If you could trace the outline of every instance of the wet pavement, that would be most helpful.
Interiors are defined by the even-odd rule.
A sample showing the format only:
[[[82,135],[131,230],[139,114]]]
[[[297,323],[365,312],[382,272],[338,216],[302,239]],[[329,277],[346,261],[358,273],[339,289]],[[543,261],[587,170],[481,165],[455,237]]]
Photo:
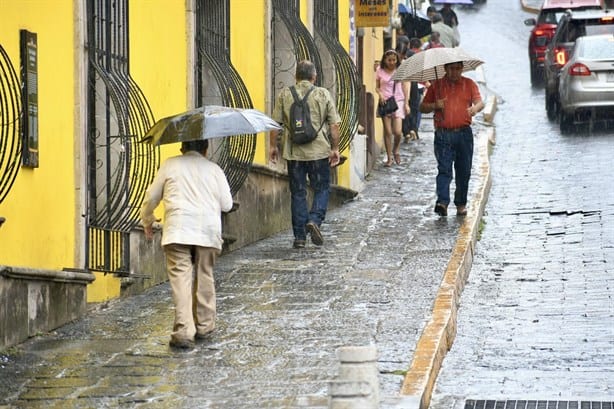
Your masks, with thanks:
[[[0,353],[0,407],[39,408],[143,407],[152,408],[260,408],[327,407],[328,383],[336,378],[339,367],[336,352],[342,346],[376,345],[382,408],[398,396],[419,337],[431,314],[434,299],[464,219],[455,217],[453,205],[447,218],[439,218],[433,211],[436,166],[432,151],[433,137],[432,118],[424,116],[419,140],[402,145],[402,165],[389,168],[378,166],[369,174],[365,190],[354,200],[330,212],[322,228],[325,244],[319,248],[309,243],[304,250],[292,249],[291,229],[221,257],[215,269],[218,305],[217,329],[210,340],[198,344],[192,352],[176,352],[167,347],[173,319],[173,306],[168,284],[160,285],[141,295],[114,301],[90,313],[88,317]],[[470,185],[470,195],[475,195],[476,175]],[[478,124],[475,130],[477,134],[483,126]]]
[[[543,402],[539,407],[557,407],[556,402],[596,402],[582,407],[605,408],[614,406],[614,193],[611,187],[611,166],[614,149],[614,128],[584,129],[566,136],[560,134],[558,123],[548,121],[544,107],[544,89],[530,86],[527,42],[530,29],[521,24],[527,13],[520,12],[517,4],[504,0],[490,0],[477,14],[464,13],[458,17],[467,28],[483,24],[482,30],[464,30],[463,37],[479,55],[499,55],[488,60],[485,69],[492,78],[496,72],[498,80],[489,85],[506,99],[497,107],[497,142],[491,157],[492,186],[485,209],[481,238],[478,242],[471,272],[460,300],[457,335],[452,348],[445,357],[431,401],[431,409],[463,409],[466,400],[499,402],[516,400],[525,404]],[[484,30],[489,31],[489,42],[480,41]],[[499,15],[507,15],[506,21],[496,20]]]

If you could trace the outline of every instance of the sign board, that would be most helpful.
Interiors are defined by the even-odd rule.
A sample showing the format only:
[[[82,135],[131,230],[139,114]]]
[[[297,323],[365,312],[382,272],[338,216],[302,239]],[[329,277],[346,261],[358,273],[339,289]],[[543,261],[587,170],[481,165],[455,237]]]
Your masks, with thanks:
[[[390,4],[390,0],[355,0],[355,5],[356,27],[386,27],[390,25],[390,15],[391,9]]]
[[[24,30],[20,30],[21,65],[22,87],[22,102],[25,113],[22,117],[23,149],[22,162],[24,166],[36,168],[39,164],[38,139],[38,61],[37,34]]]

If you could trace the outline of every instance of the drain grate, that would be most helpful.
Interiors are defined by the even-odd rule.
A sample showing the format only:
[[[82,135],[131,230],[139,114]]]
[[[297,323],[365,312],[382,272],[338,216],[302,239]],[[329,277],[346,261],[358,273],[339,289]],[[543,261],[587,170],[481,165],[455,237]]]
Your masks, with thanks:
[[[464,409],[614,409],[614,402],[584,401],[563,401],[541,400],[466,400]]]

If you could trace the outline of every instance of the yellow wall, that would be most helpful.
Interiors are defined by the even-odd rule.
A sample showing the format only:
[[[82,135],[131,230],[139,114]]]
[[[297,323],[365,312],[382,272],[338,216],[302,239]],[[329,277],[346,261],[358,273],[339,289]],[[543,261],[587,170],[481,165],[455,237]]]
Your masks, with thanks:
[[[75,110],[74,87],[74,61],[73,8],[71,0],[44,1],[36,0],[2,0],[0,7],[0,42],[7,52],[18,73],[20,64],[19,43],[19,30],[24,29],[38,34],[39,150],[39,167],[34,169],[22,167],[9,194],[0,205],[0,215],[7,219],[0,231],[0,264],[47,269],[58,269],[75,266],[75,223],[77,216],[75,209],[76,200],[74,158],[74,114]]]
[[[131,75],[141,89],[150,106],[156,120],[193,108],[188,100],[188,88],[194,85],[187,83],[187,73],[194,68],[187,66],[188,51],[185,0],[149,0],[145,2],[140,0],[131,0],[130,5],[130,67]],[[169,156],[179,155],[179,146],[175,144],[161,146],[162,161]]]
[[[338,33],[339,41],[346,51],[349,52],[349,42],[350,38],[349,27],[349,0],[339,0],[338,7],[338,11],[339,15],[338,20]],[[337,183],[342,186],[349,187],[350,185],[350,161],[352,160],[349,149],[349,148],[345,151],[340,153],[349,157],[349,160],[343,165],[338,168],[337,173],[338,179]]]
[[[95,280],[87,287],[87,302],[92,303],[101,302],[120,297],[121,287],[121,280],[113,274],[106,274],[98,272],[94,272]]]
[[[187,98],[187,72],[194,67],[187,67],[187,63],[186,10],[184,0],[132,0],[129,5],[130,19],[130,72],[132,77],[140,87],[152,110],[156,120],[181,112],[189,108]],[[176,148],[172,154],[176,155]]]
[[[266,102],[267,98],[268,78],[266,77],[267,63],[266,35],[268,35],[268,27],[270,23],[265,13],[267,0],[230,0],[230,49],[231,61],[248,89],[254,108],[269,114]],[[254,162],[264,164],[268,162],[268,133],[260,133],[258,137],[258,143]]]

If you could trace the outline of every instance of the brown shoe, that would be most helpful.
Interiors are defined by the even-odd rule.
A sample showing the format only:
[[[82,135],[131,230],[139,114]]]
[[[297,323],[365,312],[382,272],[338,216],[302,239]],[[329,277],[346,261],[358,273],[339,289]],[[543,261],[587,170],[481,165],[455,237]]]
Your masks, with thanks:
[[[311,238],[311,240],[315,245],[320,246],[323,244],[323,237],[318,226],[313,222],[309,222],[305,225],[307,230],[310,234]]]
[[[434,210],[434,212],[440,215],[441,216],[447,216],[447,205],[440,203],[436,203]]]
[[[461,206],[457,206],[456,216],[463,216],[467,215],[467,211],[466,206],[462,205]]]
[[[202,341],[209,340],[212,338],[214,330],[212,330],[205,332],[201,333],[197,332],[195,335],[195,340],[198,341]]]
[[[169,342],[169,346],[173,348],[184,350],[189,350],[194,348],[195,344],[193,340],[185,339],[178,339],[171,337],[171,339]]]

